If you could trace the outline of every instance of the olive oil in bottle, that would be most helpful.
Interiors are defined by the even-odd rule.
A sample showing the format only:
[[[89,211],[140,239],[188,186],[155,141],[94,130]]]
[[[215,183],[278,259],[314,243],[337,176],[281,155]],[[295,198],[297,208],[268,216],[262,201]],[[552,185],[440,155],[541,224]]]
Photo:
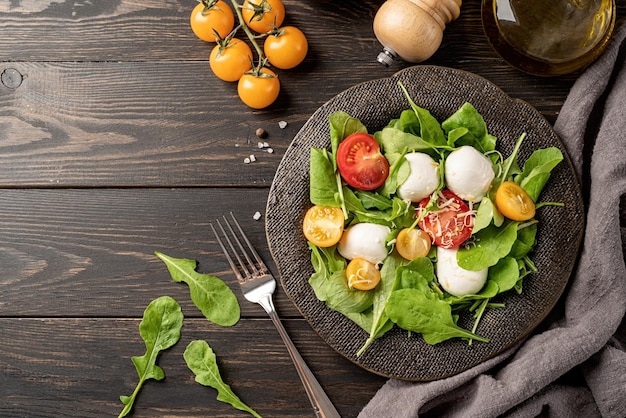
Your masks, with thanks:
[[[548,76],[560,75],[573,72],[585,67],[598,57],[606,47],[615,26],[615,0],[482,0],[482,15],[484,30],[490,42],[498,54],[511,65],[521,70],[532,74]]]

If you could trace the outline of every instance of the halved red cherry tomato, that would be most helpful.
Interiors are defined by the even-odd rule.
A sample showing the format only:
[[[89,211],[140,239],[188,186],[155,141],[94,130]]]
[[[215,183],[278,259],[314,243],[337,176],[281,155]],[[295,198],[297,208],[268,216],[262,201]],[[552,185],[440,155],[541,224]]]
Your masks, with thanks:
[[[280,27],[284,21],[285,15],[285,8],[282,0],[246,0],[243,4],[241,11],[245,24],[253,30],[259,33],[265,33],[269,31],[274,27]]]
[[[354,288],[360,290],[370,290],[376,287],[380,281],[381,277],[380,270],[372,263],[362,258],[357,257],[350,261],[346,269],[346,277],[349,288]]]
[[[253,55],[249,46],[241,40],[236,38],[232,38],[227,41],[221,41],[212,49],[209,60],[210,67],[214,74],[222,80],[230,82],[238,81],[246,71],[251,69]]]
[[[341,176],[347,184],[355,188],[363,190],[375,190],[383,185],[389,174],[389,164],[386,158],[381,154],[379,145],[375,138],[368,134],[364,133],[354,133],[345,138],[340,144],[337,151],[337,164]]]
[[[413,260],[420,257],[426,257],[430,251],[431,245],[431,237],[425,232],[418,228],[404,228],[397,234],[395,245],[397,251],[402,257],[408,260]]]
[[[510,181],[504,181],[498,188],[496,192],[496,205],[499,211],[506,217],[515,221],[525,221],[535,217],[535,204],[532,199],[524,189],[517,183]]]
[[[344,228],[344,215],[342,209],[335,207],[328,207],[315,205],[309,209],[305,215],[303,223],[303,232],[307,240],[319,247],[329,247],[335,245],[341,238]]]
[[[426,212],[419,223],[420,228],[426,232],[431,238],[435,245],[445,248],[452,248],[460,245],[469,238],[473,229],[474,221],[474,215],[470,210],[467,204],[459,197],[451,191],[445,189],[440,192],[438,199],[438,209]],[[416,213],[418,217],[422,214],[429,202],[430,198],[425,198],[420,203],[417,209]]]
[[[193,9],[190,16],[190,24],[193,32],[198,38],[207,42],[216,42],[217,35],[214,33],[217,32],[220,38],[225,38],[233,29],[235,20],[233,11],[229,5],[224,0],[202,0]]]

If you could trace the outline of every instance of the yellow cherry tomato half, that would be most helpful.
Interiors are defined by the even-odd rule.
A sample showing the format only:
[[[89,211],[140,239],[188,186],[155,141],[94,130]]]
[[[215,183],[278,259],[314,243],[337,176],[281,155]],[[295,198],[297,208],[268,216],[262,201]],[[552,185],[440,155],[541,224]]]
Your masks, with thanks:
[[[209,59],[210,68],[216,76],[222,80],[230,82],[238,81],[246,71],[251,70],[252,61],[253,57],[252,52],[248,44],[241,40],[236,38],[232,38],[223,46],[221,42],[216,45],[211,52]]]
[[[219,0],[216,2],[209,0],[202,0],[192,10],[190,17],[190,23],[192,30],[197,37],[202,40],[208,42],[216,42],[217,35],[214,32],[218,33],[220,38],[225,38],[233,29],[235,20],[233,11],[229,5],[224,0]]]
[[[282,69],[290,69],[295,67],[301,63],[306,57],[308,50],[308,42],[303,32],[297,28],[292,26],[286,26],[272,32],[266,39],[264,43],[264,52],[269,62],[275,67]]]
[[[342,209],[337,207],[328,207],[315,205],[306,212],[303,223],[303,232],[307,240],[319,247],[329,247],[338,243],[342,235],[344,228],[344,215]]]
[[[362,258],[357,257],[350,261],[346,269],[346,277],[349,288],[354,288],[360,290],[370,290],[376,287],[380,281],[381,277],[380,271],[376,266],[376,265]]]
[[[280,89],[280,83],[276,74],[270,69],[263,67],[259,74],[252,72],[247,72],[239,79],[238,86],[238,94],[240,99],[248,106],[255,109],[261,109],[269,106],[277,99]]]
[[[506,217],[515,221],[525,221],[534,217],[536,208],[535,204],[526,191],[517,183],[510,181],[504,181],[498,188],[496,192],[496,208]]]
[[[408,260],[414,260],[420,257],[426,257],[430,251],[431,245],[431,238],[426,232],[418,228],[404,228],[397,234],[395,246],[399,254],[404,258]]]
[[[259,33],[265,33],[271,30],[275,27],[280,27],[284,21],[285,13],[285,8],[282,0],[246,0],[243,4],[241,11],[243,19],[246,25],[253,30]]]

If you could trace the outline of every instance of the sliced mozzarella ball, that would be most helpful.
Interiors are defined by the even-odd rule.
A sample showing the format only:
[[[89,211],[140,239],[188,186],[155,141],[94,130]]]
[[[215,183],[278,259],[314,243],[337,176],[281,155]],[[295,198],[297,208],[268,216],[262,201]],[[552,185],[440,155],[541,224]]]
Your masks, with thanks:
[[[446,158],[445,165],[445,179],[447,187],[454,193],[466,201],[479,202],[487,192],[491,183],[495,176],[490,160],[472,146],[463,146],[454,151]]]
[[[400,198],[414,202],[418,202],[433,193],[437,188],[439,184],[438,165],[429,155],[417,152],[415,153],[410,153],[405,156],[410,168],[410,175],[403,184],[398,187],[397,193]]]
[[[364,259],[374,264],[382,263],[387,255],[387,248],[385,244],[386,239],[391,231],[389,227],[381,225],[369,223],[360,223],[347,228],[344,232],[338,246],[339,253],[345,258],[349,260],[359,257]]]
[[[461,268],[458,264],[457,259],[457,255],[458,247],[447,249],[441,247],[437,247],[437,255],[436,272],[438,281],[445,290],[452,295],[459,297],[478,293],[484,286],[487,279],[488,268],[478,271],[472,271]]]

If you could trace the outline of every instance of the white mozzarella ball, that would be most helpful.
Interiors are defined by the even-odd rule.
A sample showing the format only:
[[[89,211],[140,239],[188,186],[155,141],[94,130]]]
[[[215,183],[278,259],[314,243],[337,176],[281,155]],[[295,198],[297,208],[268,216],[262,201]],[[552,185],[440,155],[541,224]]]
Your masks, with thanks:
[[[491,161],[472,146],[463,146],[449,154],[445,162],[445,179],[447,187],[454,193],[464,200],[475,202],[479,202],[487,192],[491,183],[495,176]]]
[[[472,271],[464,269],[458,265],[457,258],[458,247],[447,249],[441,247],[437,247],[437,258],[436,269],[437,279],[440,285],[450,294],[458,297],[466,295],[476,294],[482,289],[486,282],[488,273],[488,268],[478,271]]]
[[[408,153],[405,157],[408,162],[410,169],[410,176],[397,188],[397,193],[400,198],[414,202],[418,202],[433,193],[437,188],[439,184],[438,165],[430,156],[424,153]]]
[[[341,256],[349,260],[359,257],[376,264],[382,263],[387,255],[386,239],[391,231],[387,226],[370,223],[360,223],[347,228],[344,232],[338,246],[338,250]]]

